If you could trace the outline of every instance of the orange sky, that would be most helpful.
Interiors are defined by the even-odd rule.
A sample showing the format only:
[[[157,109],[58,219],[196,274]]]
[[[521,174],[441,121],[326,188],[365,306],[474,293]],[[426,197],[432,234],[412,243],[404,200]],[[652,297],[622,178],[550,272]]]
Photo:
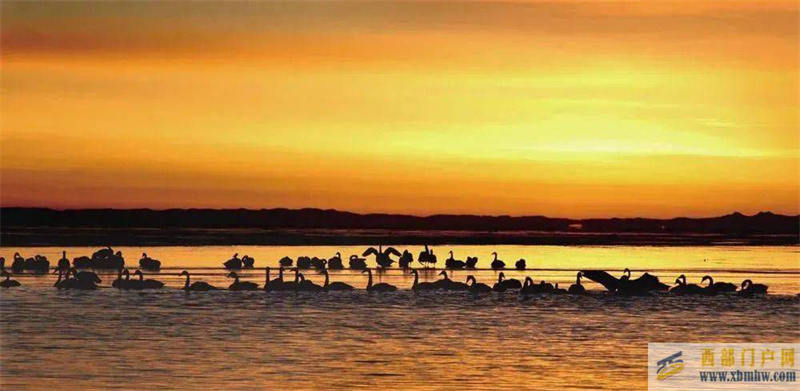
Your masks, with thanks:
[[[0,21],[0,202],[3,206],[96,207],[321,207],[360,212],[526,214],[572,217],[715,215],[734,211],[800,214],[799,7],[796,2],[679,2],[601,3],[516,1],[413,2],[409,1],[343,2],[1,2]]]

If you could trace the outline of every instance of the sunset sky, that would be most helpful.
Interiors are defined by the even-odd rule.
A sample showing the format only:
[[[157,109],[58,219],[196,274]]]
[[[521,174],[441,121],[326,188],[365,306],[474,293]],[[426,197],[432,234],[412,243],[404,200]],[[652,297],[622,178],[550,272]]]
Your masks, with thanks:
[[[364,2],[312,1],[38,2],[1,1],[0,10],[0,202],[3,206],[90,207],[332,208],[360,212],[511,214],[573,217],[706,216],[740,212],[800,213],[800,23],[798,2],[658,2],[622,3],[458,1],[444,2],[380,1]]]

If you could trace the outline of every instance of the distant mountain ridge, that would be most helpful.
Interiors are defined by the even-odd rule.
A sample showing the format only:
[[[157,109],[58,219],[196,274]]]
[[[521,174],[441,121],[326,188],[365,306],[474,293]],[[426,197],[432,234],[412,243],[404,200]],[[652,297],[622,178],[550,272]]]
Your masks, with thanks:
[[[171,209],[160,210],[146,209],[77,209],[59,210],[43,208],[0,207],[0,231],[5,227],[18,227],[41,228],[47,227],[84,228],[247,228],[270,229],[377,229],[451,231],[547,231],[552,232],[575,231],[583,232],[658,233],[759,234],[800,234],[800,215],[789,216],[764,211],[749,217],[738,212],[718,217],[656,219],[650,218],[629,218],[575,219],[532,216],[433,215],[424,217],[398,214],[360,214],[335,210],[311,209]]]

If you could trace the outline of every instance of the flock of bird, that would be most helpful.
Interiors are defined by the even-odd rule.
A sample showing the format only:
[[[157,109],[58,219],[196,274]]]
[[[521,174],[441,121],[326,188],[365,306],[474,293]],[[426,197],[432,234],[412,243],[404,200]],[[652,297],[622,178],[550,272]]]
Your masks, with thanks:
[[[589,270],[576,272],[576,282],[567,289],[560,288],[558,283],[553,284],[545,281],[536,282],[530,277],[526,277],[523,282],[513,278],[507,278],[501,270],[505,270],[505,263],[494,253],[491,268],[500,271],[496,282],[491,286],[480,282],[472,275],[467,276],[466,282],[452,281],[445,270],[439,273],[440,279],[432,282],[419,282],[419,271],[411,267],[413,256],[407,250],[401,253],[392,247],[369,247],[361,257],[374,256],[379,271],[390,267],[396,262],[408,274],[414,276],[411,291],[463,291],[476,294],[494,292],[517,291],[521,294],[568,294],[581,295],[587,293],[581,278],[586,278],[600,284],[610,292],[626,296],[650,295],[654,292],[665,292],[676,295],[701,295],[708,296],[733,293],[744,296],[767,293],[768,287],[763,284],[755,284],[749,279],[743,281],[740,286],[725,282],[715,282],[711,276],[703,276],[701,283],[709,282],[704,286],[687,283],[685,275],[679,276],[672,287],[660,282],[658,277],[646,273],[633,280],[629,268],[618,278],[605,271]],[[265,280],[263,286],[252,282],[240,280],[237,270],[255,268],[255,258],[246,255],[240,258],[238,253],[222,264],[229,271],[227,277],[234,280],[227,289],[235,291],[297,291],[318,292],[355,290],[353,286],[343,282],[330,282],[329,269],[338,270],[345,269],[341,254],[337,252],[332,258],[298,257],[296,261],[286,256],[279,260],[278,276],[272,279],[270,266],[265,268]],[[161,289],[165,283],[152,279],[145,279],[142,270],[159,271],[162,263],[143,253],[133,279],[121,253],[109,247],[95,252],[91,257],[83,256],[69,260],[64,251],[53,272],[59,276],[53,287],[61,289],[95,290],[102,281],[96,273],[80,269],[108,269],[117,270],[118,274],[111,287],[123,290],[138,290]],[[367,275],[366,290],[370,292],[390,292],[398,290],[396,286],[386,283],[373,283],[372,270],[367,267],[366,259],[352,254],[349,258],[348,268]],[[11,268],[14,273],[29,271],[40,274],[49,273],[50,265],[46,257],[39,255],[26,259],[16,252]],[[451,250],[450,257],[445,260],[445,268],[450,270],[475,269],[478,257],[468,257],[466,261],[456,260]],[[204,281],[192,282],[190,273],[185,270],[179,274],[186,278],[183,289],[187,291],[207,291],[220,289]],[[425,269],[435,268],[437,260],[433,250],[425,246],[425,250],[420,253],[417,260]],[[5,277],[0,286],[7,288],[21,286],[19,282],[11,279],[11,274],[5,269],[5,259],[0,256],[0,272]],[[315,269],[325,277],[324,284],[318,285],[304,277],[303,269]],[[515,270],[525,270],[527,265],[523,258],[515,263]],[[287,268],[294,273],[294,278],[289,280],[284,279],[284,273]]]

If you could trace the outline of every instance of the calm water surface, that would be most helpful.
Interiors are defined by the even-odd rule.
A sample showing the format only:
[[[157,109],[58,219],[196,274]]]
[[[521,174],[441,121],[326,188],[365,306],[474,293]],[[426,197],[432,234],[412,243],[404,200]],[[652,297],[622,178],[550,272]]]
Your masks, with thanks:
[[[145,249],[150,256],[162,260],[165,269],[150,276],[167,282],[168,289],[156,292],[131,292],[103,289],[94,292],[60,291],[52,288],[53,276],[15,276],[25,286],[0,293],[0,389],[26,389],[339,389],[444,390],[455,389],[646,389],[646,342],[800,342],[800,254],[796,247],[592,247],[454,246],[456,258],[479,255],[479,267],[487,267],[494,250],[510,265],[523,256],[534,271],[506,273],[572,284],[576,269],[588,268],[648,270],[669,282],[684,271],[696,283],[703,274],[737,283],[747,276],[770,286],[771,295],[762,298],[716,297],[710,298],[670,297],[621,298],[602,294],[598,285],[586,282],[589,296],[545,296],[523,299],[512,293],[474,297],[457,293],[417,294],[404,290],[391,294],[370,294],[364,291],[312,294],[285,292],[180,292],[184,280],[176,275],[185,267],[193,272],[193,280],[205,280],[224,288],[228,284],[219,265],[234,253],[254,255],[257,267],[274,266],[283,255],[331,256],[338,250],[345,256],[363,252],[364,247],[157,247]],[[8,261],[16,250],[27,256],[43,253],[53,262],[60,257],[61,248],[1,248],[0,252]],[[398,271],[389,271],[375,278],[407,289],[413,280]],[[332,272],[332,279],[363,287],[367,279],[353,271]],[[130,265],[135,265],[143,249],[120,247]],[[246,279],[263,284],[263,269],[243,273]],[[493,270],[471,272],[488,284],[497,276]],[[69,258],[92,253],[92,248],[67,248]],[[448,248],[436,248],[441,267]],[[307,277],[321,283],[320,275],[308,270]],[[467,271],[456,271],[452,278],[463,279]],[[106,287],[115,276],[102,274]],[[425,272],[423,278],[436,279],[435,272]]]

